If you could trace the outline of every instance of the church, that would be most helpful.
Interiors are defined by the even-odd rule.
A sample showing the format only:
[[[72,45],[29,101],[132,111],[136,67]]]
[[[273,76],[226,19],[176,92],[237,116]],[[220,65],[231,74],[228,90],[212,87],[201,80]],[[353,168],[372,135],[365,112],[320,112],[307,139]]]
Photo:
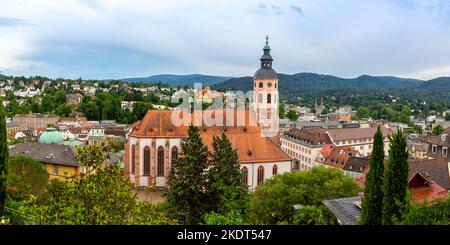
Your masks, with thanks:
[[[167,180],[173,162],[177,160],[180,153],[182,139],[187,137],[188,128],[191,123],[200,128],[200,136],[211,151],[213,136],[225,133],[237,152],[243,174],[244,181],[251,190],[258,185],[278,174],[290,172],[292,159],[285,153],[281,149],[269,136],[278,133],[278,77],[272,66],[273,59],[270,54],[270,47],[268,43],[268,37],[266,37],[266,43],[263,49],[264,53],[260,59],[261,67],[255,73],[253,77],[253,95],[250,104],[242,109],[224,109],[211,112],[207,110],[196,111],[192,114],[188,111],[174,110],[149,110],[142,120],[134,124],[132,131],[129,135],[125,147],[125,173],[137,187],[152,186],[167,187]],[[221,122],[213,125],[202,120],[208,113]],[[180,125],[174,123],[174,113],[182,117],[187,124]]]

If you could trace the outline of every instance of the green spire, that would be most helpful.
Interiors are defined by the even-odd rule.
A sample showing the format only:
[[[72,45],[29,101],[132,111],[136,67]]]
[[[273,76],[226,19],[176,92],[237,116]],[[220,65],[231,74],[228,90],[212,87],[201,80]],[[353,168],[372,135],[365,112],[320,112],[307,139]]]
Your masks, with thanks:
[[[270,46],[268,44],[268,40],[269,38],[267,34],[266,36],[266,42],[264,48],[265,49],[270,49]]]

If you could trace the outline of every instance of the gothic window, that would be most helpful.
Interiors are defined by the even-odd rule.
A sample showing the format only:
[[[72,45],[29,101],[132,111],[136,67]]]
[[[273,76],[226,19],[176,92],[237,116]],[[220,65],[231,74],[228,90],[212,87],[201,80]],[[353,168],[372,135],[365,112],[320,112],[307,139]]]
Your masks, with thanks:
[[[150,147],[148,146],[147,145],[144,149],[144,157],[143,171],[143,175],[146,176],[150,175]]]
[[[271,98],[272,100],[270,92],[268,95],[267,93],[267,103],[270,104],[271,102]]]
[[[164,149],[161,145],[159,148],[158,146],[158,161],[157,172],[157,176],[164,176]]]
[[[131,173],[134,174],[135,172],[135,145],[132,145],[131,160]]]
[[[259,88],[263,88],[263,83],[261,81],[259,84]]]
[[[264,180],[264,168],[263,166],[259,166],[257,170],[257,185],[260,185]]]
[[[274,165],[272,171],[272,175],[276,175],[278,173],[278,169],[277,165]]]
[[[171,155],[172,159],[171,165],[173,166],[175,162],[178,158],[178,149],[175,145],[172,149],[172,154],[171,152],[172,156]]]
[[[241,170],[243,175],[243,183],[248,186],[248,171],[247,167],[243,167]]]

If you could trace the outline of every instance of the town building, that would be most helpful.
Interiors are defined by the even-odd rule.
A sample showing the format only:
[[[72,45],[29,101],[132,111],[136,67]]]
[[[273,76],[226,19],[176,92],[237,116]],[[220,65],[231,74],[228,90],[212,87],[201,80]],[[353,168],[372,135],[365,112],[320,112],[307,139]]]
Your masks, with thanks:
[[[81,94],[79,93],[75,94],[67,94],[66,96],[66,100],[67,104],[72,105],[76,105],[82,102],[82,98],[83,98]]]
[[[441,158],[439,157],[449,158],[450,138],[450,128],[444,131],[441,135],[437,136],[431,136],[428,142],[429,144],[427,155],[428,156],[434,158]]]
[[[84,126],[87,122],[88,121],[86,117],[64,117],[59,119],[57,126],[65,126],[80,127]]]
[[[369,163],[368,158],[362,157],[360,153],[351,146],[335,146],[331,144],[325,144],[321,151],[319,155],[315,161],[327,167],[331,167],[336,168],[343,170],[345,174],[355,178],[357,177],[364,176],[368,172],[369,168]]]
[[[351,146],[360,152],[362,156],[369,156],[372,150],[373,139],[375,134],[377,130],[377,127],[372,127],[368,128],[358,128],[336,129],[330,129],[325,132],[329,137],[333,145],[338,146]],[[383,135],[384,141],[384,146],[385,154],[388,155],[389,145],[389,135],[393,134],[393,130],[384,127],[380,127],[381,131]]]
[[[9,151],[9,156],[22,156],[29,157],[36,160],[42,164],[44,169],[49,173],[51,179],[64,179],[78,176],[81,172],[81,168],[79,163],[77,162],[75,153],[73,149],[69,146],[53,144],[35,143],[24,143],[13,146]]]
[[[303,129],[292,128],[287,132],[282,135],[280,139],[281,143],[281,149],[289,155],[293,160],[292,170],[296,171],[303,170],[307,170],[319,165],[315,160],[316,160],[320,153],[324,145],[332,143],[326,133],[326,129],[319,128],[302,130]]]
[[[46,128],[50,125],[57,125],[57,123],[60,119],[60,117],[56,115],[52,114],[28,113],[30,114],[18,114],[13,117],[13,123],[22,130],[33,129],[42,128]]]

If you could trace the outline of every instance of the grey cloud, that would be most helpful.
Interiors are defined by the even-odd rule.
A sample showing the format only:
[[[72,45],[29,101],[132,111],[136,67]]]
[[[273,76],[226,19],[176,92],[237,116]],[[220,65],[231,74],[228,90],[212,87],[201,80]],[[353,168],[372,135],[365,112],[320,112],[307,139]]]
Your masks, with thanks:
[[[303,16],[304,16],[304,12],[303,12],[302,8],[299,8],[301,7],[295,5],[291,5],[291,6],[290,10],[294,12]]]

